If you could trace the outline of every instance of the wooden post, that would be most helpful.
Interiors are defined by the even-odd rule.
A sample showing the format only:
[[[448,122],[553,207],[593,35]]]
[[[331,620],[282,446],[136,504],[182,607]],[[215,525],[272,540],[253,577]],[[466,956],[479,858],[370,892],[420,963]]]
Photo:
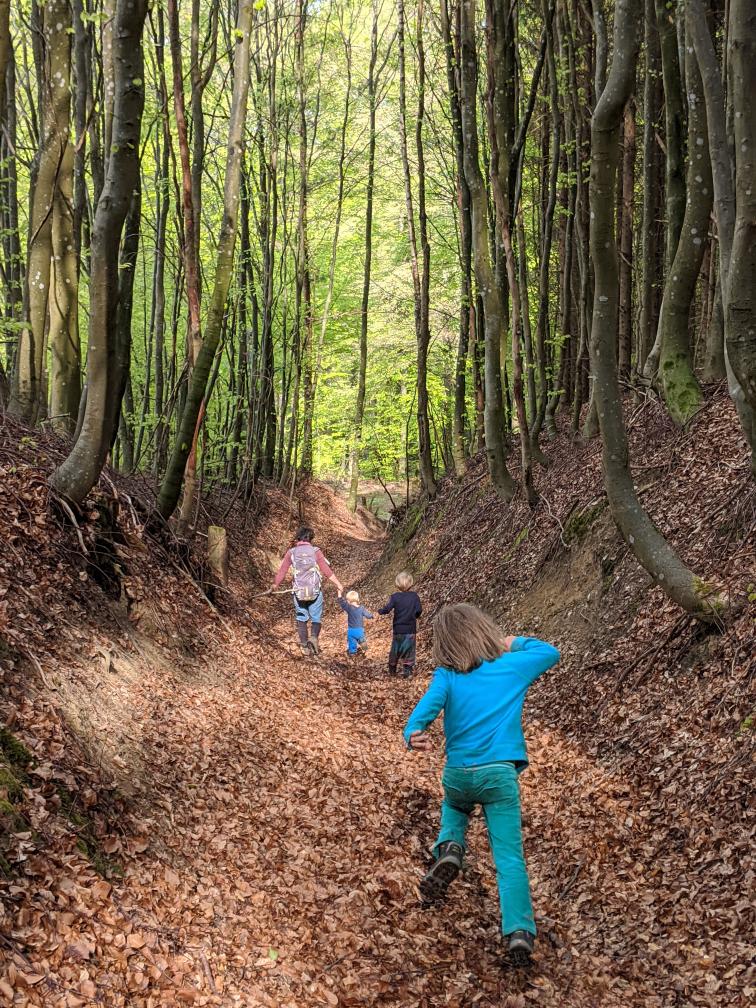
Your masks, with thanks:
[[[208,563],[215,583],[224,588],[228,586],[228,563],[229,557],[227,533],[224,527],[210,526],[208,530]]]

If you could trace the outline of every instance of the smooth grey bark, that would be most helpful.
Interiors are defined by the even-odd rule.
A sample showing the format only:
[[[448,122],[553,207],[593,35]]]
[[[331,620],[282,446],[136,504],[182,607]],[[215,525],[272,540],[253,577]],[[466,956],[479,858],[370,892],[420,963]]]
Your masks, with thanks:
[[[249,55],[253,0],[239,0],[236,29],[234,33],[235,47],[233,62],[234,69],[224,190],[223,219],[218,242],[215,279],[202,346],[194,366],[186,403],[174,447],[158,497],[158,512],[164,520],[170,518],[178,504],[185,467],[192,447],[196,442],[196,432],[201,420],[208,382],[220,340],[227,297],[233,271],[233,260],[237,229],[242,155],[249,83]]]
[[[750,444],[756,473],[756,343],[756,8],[751,0],[731,0],[728,45],[729,69],[728,75],[734,112],[735,194],[735,214],[725,322],[727,352],[730,365],[740,385],[751,414]]]
[[[620,213],[620,272],[618,352],[619,373],[622,380],[627,381],[630,375],[633,338],[633,240],[634,234],[636,134],[635,102],[631,98],[625,109],[622,135],[623,148],[621,174],[622,178]]]
[[[411,272],[413,283],[417,362],[417,385],[416,406],[420,479],[424,492],[430,497],[434,497],[436,487],[431,448],[427,382],[427,356],[430,339],[429,312],[430,250],[427,231],[423,129],[425,110],[425,65],[422,32],[424,12],[424,0],[419,0],[417,11],[417,25],[416,46],[418,57],[418,107],[415,132],[415,151],[417,159],[417,224],[415,218],[411,165],[409,161],[406,90],[405,29],[406,18],[403,0],[398,0],[397,8],[398,26],[399,104],[400,143],[403,171]]]
[[[448,0],[441,0],[440,7],[441,34],[444,46],[452,132],[455,158],[459,239],[460,282],[461,286],[459,328],[454,377],[454,402],[451,446],[454,469],[458,476],[462,476],[466,470],[466,367],[470,341],[475,339],[472,281],[472,244],[469,188],[464,175],[464,148],[459,97],[459,6],[456,7],[454,37],[451,28]]]
[[[659,258],[658,221],[660,215],[661,167],[656,138],[657,119],[661,105],[659,91],[660,58],[658,33],[656,29],[654,0],[645,0],[644,37],[645,55],[643,105],[643,196],[641,250],[640,311],[636,372],[644,374],[646,361],[655,341],[658,311]]]
[[[550,393],[548,371],[548,353],[550,333],[549,314],[549,285],[554,224],[557,202],[557,189],[562,146],[562,115],[559,103],[559,94],[552,25],[554,20],[548,18],[547,0],[542,0],[542,7],[547,28],[547,48],[546,52],[550,117],[550,136],[548,190],[547,203],[544,211],[539,252],[538,313],[536,327],[536,336],[538,375],[538,406],[536,416],[531,428],[531,439],[535,447],[546,418],[550,402]],[[553,409],[551,415],[551,426],[553,430]]]
[[[751,450],[752,468],[756,474],[756,411],[749,401],[739,375],[735,371],[730,358],[733,333],[729,305],[732,288],[731,271],[736,215],[734,165],[727,130],[727,107],[719,63],[710,33],[702,0],[687,0],[689,13],[688,26],[702,78],[706,109],[714,194],[714,203],[720,247],[720,277],[725,339],[725,363],[729,393],[735,405],[741,425]],[[753,102],[753,96],[743,92],[741,84],[733,86],[733,98],[737,87],[739,101],[746,105]],[[745,183],[747,187],[747,150],[746,159],[740,161],[746,170]],[[731,11],[740,19],[741,12],[733,7]],[[743,106],[740,111],[744,120],[748,122]]]
[[[635,77],[642,9],[641,0],[617,0],[615,8],[613,58],[606,87],[597,104],[591,126],[590,227],[590,246],[595,272],[595,289],[590,348],[601,437],[604,480],[611,514],[621,534],[640,563],[671,599],[695,617],[710,620],[723,602],[688,569],[655,526],[639,500],[630,470],[627,435],[624,423],[616,360],[616,340],[619,285],[615,228],[615,202],[620,128],[624,107],[631,94]]]
[[[688,100],[688,150],[687,197],[685,215],[674,259],[666,279],[659,322],[660,344],[659,378],[666,405],[674,421],[679,425],[683,424],[699,409],[702,399],[701,387],[694,370],[692,349],[690,341],[690,317],[694,302],[697,282],[704,256],[708,227],[713,201],[711,163],[709,157],[706,112],[701,77],[692,47],[686,53],[686,76]]]
[[[74,150],[70,140],[71,104],[71,8],[68,2],[59,3],[49,0],[49,16],[56,21],[47,34],[50,68],[51,125],[56,134],[55,145],[60,153],[55,182],[52,213],[50,294],[48,306],[48,339],[50,350],[50,414],[52,426],[62,434],[73,434],[77,420],[81,390],[81,360],[78,323],[78,273],[75,232],[74,203]]]
[[[92,234],[89,343],[87,363],[87,396],[78,436],[69,455],[53,473],[50,481],[54,489],[80,504],[97,481],[111,445],[114,429],[108,424],[114,413],[113,401],[123,387],[117,359],[117,311],[119,287],[119,247],[124,223],[139,176],[139,145],[144,97],[142,34],[147,10],[147,0],[117,0],[113,35],[114,93],[113,131],[105,184],[96,210]]]
[[[665,193],[666,209],[665,248],[665,277],[669,275],[673,265],[685,213],[686,199],[684,153],[684,110],[681,69],[679,57],[676,18],[677,0],[655,0],[657,29],[659,35],[664,95],[665,125]],[[657,328],[653,345],[645,361],[643,374],[646,379],[653,382],[657,377],[661,347],[661,330]]]
[[[504,320],[501,292],[495,278],[491,260],[487,194],[480,166],[476,111],[478,70],[475,30],[475,0],[460,0],[460,67],[460,93],[461,115],[464,138],[464,167],[471,200],[473,263],[481,303],[483,307],[485,343],[484,352],[484,424],[485,448],[490,478],[495,491],[507,501],[512,499],[516,491],[516,485],[506,466],[507,450],[504,432],[504,415],[501,378],[501,336]]]
[[[368,151],[365,208],[363,281],[360,309],[360,328],[357,394],[355,404],[354,427],[349,459],[349,488],[348,503],[351,510],[356,510],[358,497],[359,467],[363,429],[368,349],[368,333],[372,256],[373,204],[375,177],[376,139],[377,75],[379,11],[376,0],[372,1],[372,14],[370,56],[367,85],[368,89]],[[345,107],[344,127],[347,121],[348,111]],[[349,60],[350,74],[349,80],[351,86],[351,60]],[[342,145],[346,137],[342,132]]]
[[[666,252],[666,268],[670,269],[675,255],[684,216],[686,201],[684,153],[685,115],[676,23],[677,0],[655,0],[657,29],[659,34],[665,105],[666,187],[665,191],[667,211]]]

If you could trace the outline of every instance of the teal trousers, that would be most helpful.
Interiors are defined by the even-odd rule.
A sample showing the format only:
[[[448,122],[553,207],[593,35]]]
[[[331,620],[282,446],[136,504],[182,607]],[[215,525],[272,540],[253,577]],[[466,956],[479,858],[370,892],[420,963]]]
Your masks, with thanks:
[[[502,933],[509,934],[520,929],[536,933],[522,842],[520,803],[517,776],[514,765],[510,763],[496,763],[478,767],[462,768],[445,768],[442,779],[444,794],[441,812],[441,825],[436,845],[453,840],[465,848],[465,838],[470,814],[477,805],[482,806],[496,871],[502,919]]]

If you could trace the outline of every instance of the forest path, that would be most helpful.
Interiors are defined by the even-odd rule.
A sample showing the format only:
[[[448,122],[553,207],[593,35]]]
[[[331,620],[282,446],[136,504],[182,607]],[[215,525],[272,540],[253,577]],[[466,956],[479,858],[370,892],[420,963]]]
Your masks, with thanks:
[[[707,970],[700,950],[654,941],[655,920],[666,911],[659,887],[670,864],[645,871],[643,836],[628,823],[629,791],[559,737],[532,724],[528,731],[533,769],[523,777],[526,845],[540,934],[536,964],[530,972],[512,972],[502,960],[495,882],[481,819],[473,821],[470,864],[442,907],[423,911],[414,889],[437,824],[442,744],[429,757],[407,754],[399,732],[424,683],[422,676],[403,683],[383,671],[391,624],[385,620],[369,631],[371,657],[352,664],[343,653],[345,635],[330,587],[321,661],[298,657],[287,596],[263,598],[227,667],[197,680],[168,682],[154,698],[151,724],[145,725],[153,816],[149,849],[136,859],[114,895],[138,934],[172,953],[156,960],[158,968],[131,974],[137,1005],[202,1004],[307,1008],[311,1005],[475,1006],[660,1006],[716,1003],[703,994]],[[345,583],[355,583],[379,554],[379,544],[346,536],[329,542],[328,557]],[[693,990],[680,978],[694,972],[700,981]]]

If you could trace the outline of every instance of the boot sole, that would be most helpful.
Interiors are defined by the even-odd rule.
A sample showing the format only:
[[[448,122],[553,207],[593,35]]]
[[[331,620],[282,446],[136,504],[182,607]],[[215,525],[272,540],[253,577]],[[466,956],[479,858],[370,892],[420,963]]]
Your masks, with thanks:
[[[445,897],[449,886],[456,878],[460,870],[459,866],[452,859],[442,862],[433,868],[421,881],[419,887],[423,899],[428,902],[437,902]]]
[[[532,954],[526,948],[518,948],[509,951],[509,960],[512,966],[519,968],[529,968],[532,962]]]

